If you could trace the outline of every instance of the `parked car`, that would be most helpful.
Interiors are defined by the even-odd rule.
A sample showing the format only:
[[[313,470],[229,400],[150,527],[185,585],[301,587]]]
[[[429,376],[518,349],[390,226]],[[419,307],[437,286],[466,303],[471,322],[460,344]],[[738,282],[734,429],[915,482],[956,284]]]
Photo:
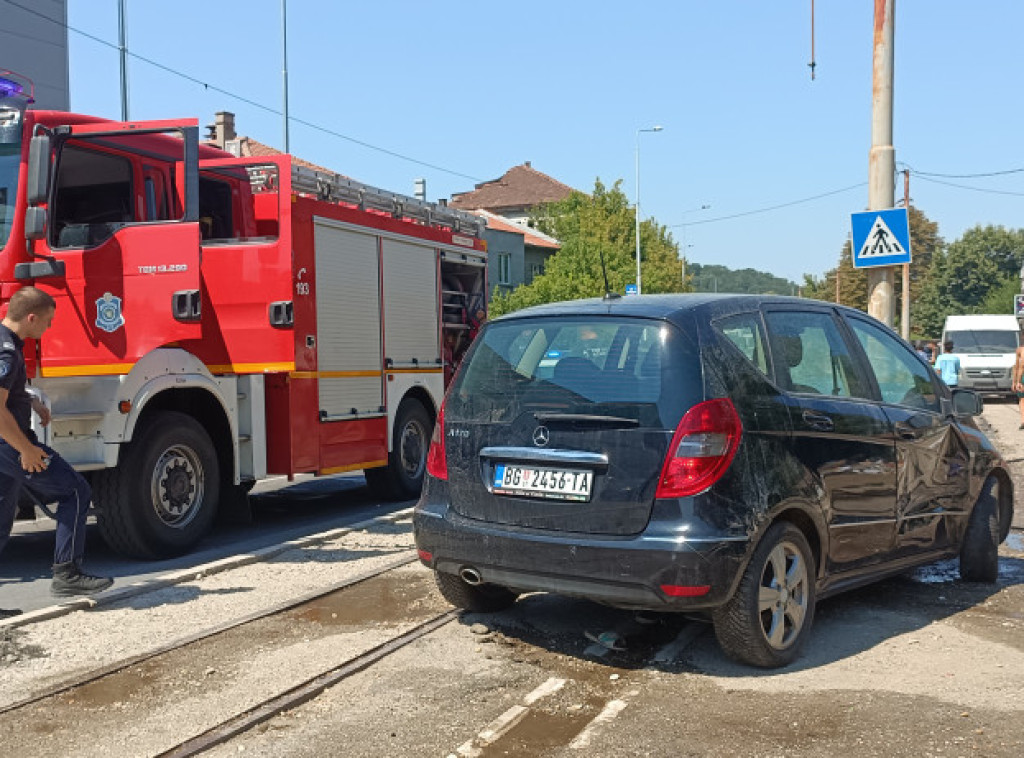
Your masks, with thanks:
[[[976,393],[945,387],[926,363],[893,331],[860,311],[798,298],[698,294],[648,296],[566,302],[527,309],[488,323],[467,356],[438,417],[428,458],[428,475],[413,518],[420,560],[434,570],[442,594],[457,607],[480,612],[508,608],[522,592],[547,591],[640,610],[706,612],[727,655],[749,664],[774,668],[794,661],[808,636],[818,599],[938,559],[957,556],[966,580],[992,582],[998,577],[997,545],[1008,533],[1013,511],[1013,489],[1006,464],[972,419],[983,407]]]

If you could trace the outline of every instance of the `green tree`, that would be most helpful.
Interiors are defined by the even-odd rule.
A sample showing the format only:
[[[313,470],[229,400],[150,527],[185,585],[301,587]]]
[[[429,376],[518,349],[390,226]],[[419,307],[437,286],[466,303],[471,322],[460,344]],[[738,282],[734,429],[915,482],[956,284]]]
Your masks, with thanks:
[[[832,302],[836,302],[836,281],[837,275],[839,280],[839,303],[863,310],[867,310],[867,277],[864,269],[853,268],[851,243],[848,239],[841,248],[838,267],[827,271],[823,279],[817,279],[810,275],[805,275],[803,293],[805,297]]]
[[[792,295],[797,284],[769,273],[749,268],[734,270],[722,265],[693,263],[690,267],[691,280],[694,290],[708,292],[713,291],[735,293]]]
[[[1003,227],[979,225],[968,230],[941,254],[936,256],[921,295],[920,313],[922,333],[936,335],[941,331],[946,315],[994,312],[1012,313],[1012,295],[1019,287],[1019,268],[1024,256],[1024,230],[1009,230]]]
[[[1003,277],[1001,282],[991,288],[980,304],[980,312],[995,314],[1013,314],[1015,295],[1020,293],[1021,284],[1019,275],[1015,274]]]
[[[601,260],[603,256],[610,291],[623,294],[627,284],[635,282],[635,213],[621,189],[621,179],[609,189],[598,179],[591,195],[574,191],[564,200],[542,206],[533,214],[533,222],[537,228],[559,240],[561,247],[546,263],[544,272],[527,285],[521,285],[508,294],[495,293],[489,310],[495,316],[536,304],[581,298],[601,296],[606,291]],[[681,263],[678,258],[678,246],[666,228],[649,218],[641,221],[642,281],[644,293],[675,292],[683,291]]]

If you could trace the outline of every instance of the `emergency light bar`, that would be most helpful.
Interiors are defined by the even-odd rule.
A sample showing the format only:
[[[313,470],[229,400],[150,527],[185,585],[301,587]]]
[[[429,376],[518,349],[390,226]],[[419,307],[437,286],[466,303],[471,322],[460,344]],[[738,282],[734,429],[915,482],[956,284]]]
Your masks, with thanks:
[[[26,77],[24,77],[7,70],[0,70],[0,98],[20,97],[25,99],[28,104],[34,103],[34,84]],[[25,92],[26,84],[28,87],[28,93]]]

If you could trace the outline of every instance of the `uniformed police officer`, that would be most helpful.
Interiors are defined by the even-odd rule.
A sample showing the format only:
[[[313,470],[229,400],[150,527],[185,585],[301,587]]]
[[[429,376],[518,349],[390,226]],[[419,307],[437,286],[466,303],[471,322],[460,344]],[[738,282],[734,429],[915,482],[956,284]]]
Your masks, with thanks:
[[[35,410],[44,426],[50,422],[50,413],[44,404],[26,391],[26,368],[22,350],[26,339],[39,339],[49,327],[55,313],[55,300],[48,294],[28,285],[14,293],[9,302],[7,314],[0,323],[0,552],[9,538],[22,488],[29,490],[41,503],[57,502],[56,544],[51,591],[56,596],[84,595],[98,592],[112,585],[113,579],[84,574],[81,569],[85,538],[85,523],[91,498],[91,490],[87,482],[51,448],[40,444],[31,427],[31,413]],[[13,610],[0,610],[0,618],[18,614]]]

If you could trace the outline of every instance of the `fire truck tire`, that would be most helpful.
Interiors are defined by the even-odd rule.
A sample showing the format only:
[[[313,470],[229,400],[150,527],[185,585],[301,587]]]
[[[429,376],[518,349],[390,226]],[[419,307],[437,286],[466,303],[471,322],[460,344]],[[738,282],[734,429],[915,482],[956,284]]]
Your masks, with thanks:
[[[218,502],[220,480],[217,456],[209,436],[199,423],[189,416],[175,411],[163,411],[152,416],[124,451],[118,467],[99,472],[94,477],[94,494],[100,506],[98,521],[102,536],[115,551],[134,557],[148,559],[169,557],[186,553],[207,533],[214,519]]]
[[[393,434],[393,448],[388,457],[388,466],[364,471],[367,483],[373,493],[387,499],[407,500],[417,498],[421,490],[426,468],[426,460],[433,428],[429,414],[420,402],[411,398],[405,398],[398,407]]]

